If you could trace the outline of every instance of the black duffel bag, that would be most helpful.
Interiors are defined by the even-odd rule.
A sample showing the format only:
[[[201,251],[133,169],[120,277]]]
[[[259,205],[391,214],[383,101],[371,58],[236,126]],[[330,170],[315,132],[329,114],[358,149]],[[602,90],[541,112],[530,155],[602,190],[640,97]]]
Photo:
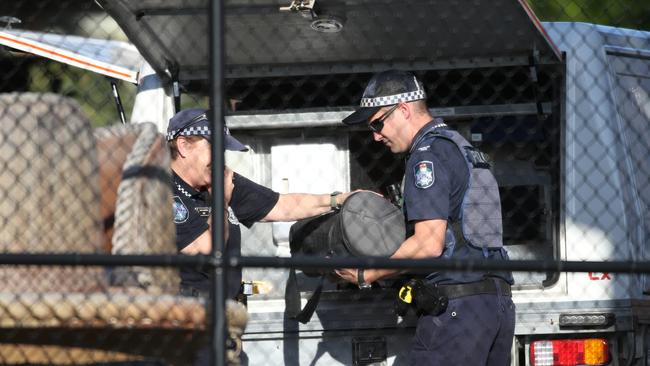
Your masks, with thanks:
[[[392,255],[405,239],[405,228],[404,217],[400,209],[384,198],[374,193],[366,191],[360,191],[350,195],[340,209],[317,217],[300,220],[291,226],[289,238],[292,257],[304,255],[325,257],[340,256],[374,256],[387,257]],[[303,268],[303,273],[310,275],[319,275],[318,271]]]
[[[292,225],[289,236],[291,253],[292,257],[307,256],[316,256],[325,258],[336,256],[350,256],[359,257],[370,256],[389,257],[397,250],[405,238],[405,223],[404,216],[400,209],[382,196],[366,191],[351,193],[340,209],[315,217],[298,221]],[[319,299],[320,292],[322,288],[322,280],[303,311],[299,310],[299,295],[294,271],[292,269],[287,285],[286,293],[287,307],[288,311],[292,312],[291,316],[304,323],[309,320]],[[306,276],[323,276],[328,274],[316,269],[300,268]]]

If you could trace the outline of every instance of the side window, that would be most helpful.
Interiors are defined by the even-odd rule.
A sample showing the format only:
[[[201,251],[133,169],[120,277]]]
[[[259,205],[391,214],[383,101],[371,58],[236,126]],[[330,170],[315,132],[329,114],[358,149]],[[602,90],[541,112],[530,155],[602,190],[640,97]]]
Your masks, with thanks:
[[[631,173],[630,180],[640,200],[641,212],[650,212],[650,158],[650,127],[650,78],[650,58],[634,57],[627,57],[616,55],[609,55],[614,73],[614,95],[621,126],[621,136],[628,161],[631,166]],[[644,224],[650,226],[650,221],[647,217]],[[646,227],[646,232],[650,232],[650,227]]]
[[[631,187],[627,199],[631,200],[630,207],[635,207],[638,212],[637,214],[630,213],[627,219],[632,227],[644,228],[639,232],[633,233],[633,242],[642,247],[647,240],[647,236],[650,231],[650,161],[650,102],[650,57],[628,57],[617,55],[610,55],[614,82],[614,98],[620,125],[621,144],[622,152],[620,164],[626,164],[629,174],[621,178],[629,180],[625,185]],[[650,277],[646,273],[643,277],[644,293],[650,290]],[[641,253],[648,252],[639,247]]]

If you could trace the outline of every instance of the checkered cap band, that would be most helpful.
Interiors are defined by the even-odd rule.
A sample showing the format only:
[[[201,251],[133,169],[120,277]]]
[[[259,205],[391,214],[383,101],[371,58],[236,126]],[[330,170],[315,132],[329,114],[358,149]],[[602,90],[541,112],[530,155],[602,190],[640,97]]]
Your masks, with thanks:
[[[173,140],[176,136],[193,136],[191,135],[207,136],[211,135],[211,131],[209,126],[192,126],[184,129],[181,129],[179,133],[177,132],[180,130],[172,130],[167,133],[167,140],[169,141]]]
[[[420,89],[415,91],[399,94],[386,96],[382,96],[373,98],[362,98],[360,103],[360,107],[378,107],[382,106],[393,105],[402,102],[408,102],[425,99],[426,97],[424,90]]]

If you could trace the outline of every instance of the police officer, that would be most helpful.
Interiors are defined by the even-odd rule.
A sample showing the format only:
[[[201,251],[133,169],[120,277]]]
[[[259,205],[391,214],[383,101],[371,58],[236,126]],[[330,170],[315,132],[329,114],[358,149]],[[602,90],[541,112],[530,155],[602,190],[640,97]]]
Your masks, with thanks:
[[[173,211],[176,228],[176,244],[179,251],[187,255],[209,254],[211,250],[211,224],[210,220],[211,154],[210,142],[211,126],[206,109],[195,108],[181,111],[171,118],[167,132],[167,140],[172,155],[173,187]],[[226,234],[227,238],[226,251],[233,255],[240,255],[241,242],[240,223],[250,228],[257,221],[293,221],[322,214],[342,204],[350,193],[316,194],[304,194],[300,193],[280,194],[256,183],[232,171],[226,167],[224,173],[224,207],[227,208],[225,215],[227,219]],[[181,273],[181,294],[192,296],[206,295],[209,291],[209,276],[208,272],[193,268],[182,268]],[[228,275],[228,297],[233,299],[238,296],[241,285],[241,270],[231,269]],[[247,151],[246,147],[231,135],[226,127],[224,133],[225,148],[234,151]]]
[[[374,139],[385,144],[394,154],[406,153],[405,177],[403,183],[404,213],[412,232],[392,257],[397,258],[420,258],[441,257],[445,258],[503,260],[508,258],[502,243],[501,211],[497,183],[489,169],[489,162],[484,154],[471,146],[461,135],[451,129],[440,119],[431,117],[426,105],[426,94],[420,81],[412,73],[390,70],[373,75],[365,90],[358,110],[343,120],[345,124],[352,125],[364,123],[372,130]],[[431,273],[424,280],[425,287],[448,301],[441,309],[420,315],[410,356],[412,365],[509,365],[515,322],[515,309],[511,297],[510,286],[513,282],[510,272],[496,271],[492,272],[444,271]],[[345,280],[366,287],[373,282],[399,272],[391,269],[341,269],[336,272]]]
[[[171,167],[173,172],[173,211],[176,228],[176,244],[179,251],[186,255],[211,254],[211,148],[210,144],[211,126],[207,110],[195,108],[180,111],[170,119],[167,134],[167,139],[172,157]],[[280,194],[253,182],[225,167],[224,174],[224,194],[226,250],[230,255],[239,255],[241,247],[240,223],[250,228],[256,221],[292,221],[319,215],[341,205],[350,194],[337,192],[330,194],[304,194],[300,193]],[[195,268],[182,268],[180,273],[181,277],[181,295],[207,297],[209,291],[209,272]],[[228,283],[227,294],[229,299],[241,299],[241,269],[230,269],[227,276]],[[224,127],[224,144],[226,149],[234,151],[247,151],[247,147],[230,135],[228,128]],[[194,365],[211,365],[209,348],[203,347],[195,354]]]

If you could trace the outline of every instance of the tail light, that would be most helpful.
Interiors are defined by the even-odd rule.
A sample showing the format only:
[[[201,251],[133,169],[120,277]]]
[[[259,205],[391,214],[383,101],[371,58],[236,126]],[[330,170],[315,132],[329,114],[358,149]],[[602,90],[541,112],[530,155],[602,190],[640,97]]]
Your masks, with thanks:
[[[543,340],[533,342],[530,347],[530,353],[531,365],[536,366],[561,366],[596,365],[607,365],[609,361],[609,346],[607,340],[600,338],[594,339],[576,339],[554,340]]]

